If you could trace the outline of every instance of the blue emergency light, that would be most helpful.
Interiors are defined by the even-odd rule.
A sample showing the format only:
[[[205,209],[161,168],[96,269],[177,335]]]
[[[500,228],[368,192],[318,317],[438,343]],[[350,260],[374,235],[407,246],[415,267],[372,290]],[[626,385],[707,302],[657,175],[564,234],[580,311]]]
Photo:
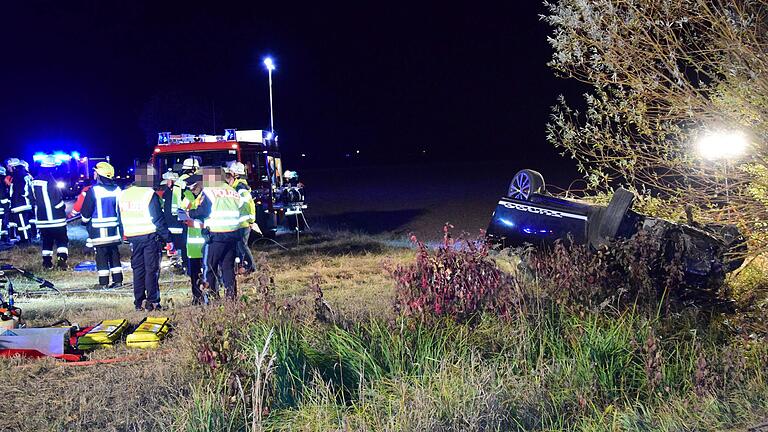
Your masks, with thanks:
[[[62,152],[55,152],[53,155],[57,162],[69,162],[72,158],[73,157],[69,155]]]
[[[230,141],[236,141],[236,129],[225,129],[225,140]]]
[[[170,132],[162,132],[158,133],[158,144],[169,144],[170,142]]]

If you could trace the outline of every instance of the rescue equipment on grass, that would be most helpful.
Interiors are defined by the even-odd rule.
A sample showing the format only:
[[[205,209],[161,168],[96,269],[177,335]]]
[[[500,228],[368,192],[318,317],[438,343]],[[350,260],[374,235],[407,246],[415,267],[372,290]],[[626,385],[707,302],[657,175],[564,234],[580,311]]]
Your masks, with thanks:
[[[169,319],[165,317],[147,317],[142,320],[134,331],[126,337],[126,345],[130,348],[155,348],[159,347],[160,343],[170,331]]]
[[[69,343],[71,328],[53,327],[48,328],[29,328],[11,329],[3,331],[0,335],[0,356],[5,357],[21,356],[23,357],[38,358],[48,356],[69,361],[75,361],[80,359],[81,355],[73,351]]]
[[[106,359],[90,362],[83,362],[86,351],[101,347],[112,346],[120,342],[129,331],[131,327],[127,320],[105,320],[94,326],[83,327],[73,326],[68,320],[61,320],[46,327],[36,328],[26,328],[0,329],[0,357],[22,357],[31,358],[52,357],[70,362],[79,362],[83,364],[93,364],[137,360],[144,357],[124,357],[113,359]],[[145,317],[133,331],[125,338],[127,346],[133,348],[157,348],[171,330],[169,319],[165,317]]]
[[[128,321],[124,319],[119,319],[115,320],[104,320],[89,331],[77,339],[77,348],[84,351],[91,350],[96,348],[113,346],[120,340],[128,327]]]

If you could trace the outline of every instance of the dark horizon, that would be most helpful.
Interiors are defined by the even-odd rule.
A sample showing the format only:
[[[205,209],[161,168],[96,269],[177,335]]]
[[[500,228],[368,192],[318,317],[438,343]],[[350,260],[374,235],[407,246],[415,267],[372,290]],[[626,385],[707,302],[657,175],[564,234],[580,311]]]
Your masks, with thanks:
[[[544,8],[536,1],[523,6],[508,3],[472,8],[413,6],[385,9],[357,6],[300,9],[266,5],[197,5],[139,2],[118,5],[104,2],[62,3],[41,1],[5,6],[7,25],[3,28],[5,68],[0,72],[7,89],[0,108],[5,141],[3,157],[15,156],[10,148],[21,149],[24,157],[45,150],[79,151],[94,156],[110,154],[119,166],[149,157],[156,131],[221,134],[225,128],[268,129],[269,121],[267,73],[260,61],[270,54],[278,65],[274,75],[275,123],[287,165],[303,167],[335,166],[341,163],[378,165],[410,162],[510,161],[514,166],[553,170],[573,169],[545,140],[545,123],[558,94],[572,92],[576,84],[555,77],[546,64],[552,54],[546,40],[549,29],[538,19]]]

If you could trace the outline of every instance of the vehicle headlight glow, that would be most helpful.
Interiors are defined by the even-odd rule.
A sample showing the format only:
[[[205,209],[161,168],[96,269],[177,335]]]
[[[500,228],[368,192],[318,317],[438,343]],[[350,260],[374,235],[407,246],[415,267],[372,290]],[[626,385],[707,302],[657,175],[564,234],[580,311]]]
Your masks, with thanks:
[[[56,187],[59,189],[64,189],[66,187],[66,183],[62,181],[58,181],[57,183],[56,181]]]

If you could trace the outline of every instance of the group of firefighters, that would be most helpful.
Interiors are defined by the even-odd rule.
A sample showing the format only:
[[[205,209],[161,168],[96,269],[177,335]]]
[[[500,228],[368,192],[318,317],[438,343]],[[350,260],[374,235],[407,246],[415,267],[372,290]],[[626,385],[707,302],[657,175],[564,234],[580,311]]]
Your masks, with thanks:
[[[234,160],[225,167],[201,167],[198,158],[185,159],[179,172],[165,172],[162,177],[162,189],[156,191],[157,175],[152,164],[136,167],[134,183],[123,190],[114,182],[115,170],[108,162],[99,162],[94,169],[94,182],[82,191],[72,211],[79,214],[88,232],[87,245],[94,248],[99,288],[114,288],[122,286],[123,278],[119,247],[126,239],[131,247],[131,265],[133,276],[134,305],[137,310],[161,310],[159,284],[160,264],[164,250],[174,250],[181,256],[182,266],[191,279],[193,304],[207,304],[209,294],[218,298],[218,286],[223,286],[227,299],[235,299],[236,293],[235,267],[239,261],[246,273],[254,270],[254,261],[247,244],[251,230],[259,231],[255,221],[255,204],[245,177],[245,165]],[[0,187],[0,234],[7,243],[28,244],[40,236],[43,266],[47,269],[54,268],[54,245],[56,254],[56,267],[66,270],[68,257],[67,214],[62,195],[53,176],[58,161],[53,156],[43,158],[35,179],[30,175],[28,164],[12,157],[0,171],[3,181]]]

